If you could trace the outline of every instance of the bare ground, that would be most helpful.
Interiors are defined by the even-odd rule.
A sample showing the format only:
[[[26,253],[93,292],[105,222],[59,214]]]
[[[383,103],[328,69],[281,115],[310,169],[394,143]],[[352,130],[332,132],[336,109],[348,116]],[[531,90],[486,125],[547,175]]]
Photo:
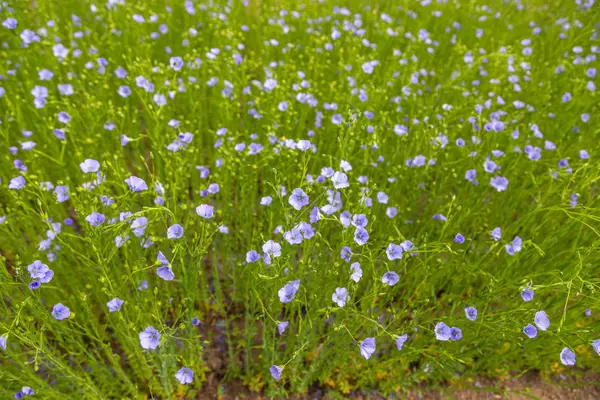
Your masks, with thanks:
[[[600,377],[592,374],[582,382],[575,382],[571,380],[562,380],[558,382],[545,382],[538,374],[532,373],[516,379],[499,382],[484,378],[475,381],[470,389],[454,389],[450,387],[442,390],[423,390],[397,395],[394,399],[419,400],[481,400],[494,399],[525,400],[537,399],[544,400],[600,400]],[[198,399],[205,400],[213,399],[226,400],[268,400],[266,396],[249,391],[244,385],[236,381],[220,384],[214,375],[209,374],[207,383],[203,392],[199,395]],[[327,394],[316,393],[303,396],[293,396],[290,398],[296,400],[331,399]],[[355,400],[385,399],[382,397],[367,395],[356,395],[347,398]]]

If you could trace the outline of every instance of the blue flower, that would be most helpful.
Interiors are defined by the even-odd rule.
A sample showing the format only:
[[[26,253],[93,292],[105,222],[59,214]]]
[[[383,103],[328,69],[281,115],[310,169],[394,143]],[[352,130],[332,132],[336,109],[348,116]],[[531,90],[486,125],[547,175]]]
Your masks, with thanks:
[[[282,373],[283,369],[282,367],[276,365],[272,365],[269,370],[272,376],[275,380],[280,380],[281,378]]]
[[[302,189],[298,188],[297,188],[292,191],[292,192],[288,200],[289,204],[295,209],[298,210],[302,209],[304,206],[309,204],[309,199],[307,195]]]
[[[194,375],[194,373],[191,369],[184,367],[180,368],[175,375],[176,379],[182,384],[187,384],[192,383]]]
[[[452,335],[451,328],[446,325],[446,324],[442,322],[438,322],[435,327],[435,331],[436,339],[442,341],[447,341],[451,339]]]
[[[572,366],[576,364],[576,356],[574,352],[570,349],[568,347],[564,347],[560,354],[560,359],[563,364],[567,366]]]
[[[115,297],[107,303],[107,307],[109,308],[109,312],[116,312],[120,310],[122,305],[124,304],[124,301],[120,299],[117,297]]]
[[[362,245],[366,244],[369,238],[369,234],[368,233],[364,228],[358,227],[357,228],[354,235],[354,239],[357,244]]]
[[[79,165],[82,172],[87,173],[94,173],[98,172],[100,168],[100,164],[98,161],[91,159],[87,159],[80,163]]]
[[[491,231],[491,235],[494,240],[497,241],[501,239],[501,229],[500,227],[496,227]]]
[[[148,187],[145,181],[142,179],[135,176],[130,176],[129,178],[125,179],[125,184],[126,182],[132,192],[140,192],[145,191],[149,188]]]
[[[105,220],[105,216],[102,214],[94,211],[91,214],[86,217],[86,221],[91,225],[96,227],[101,225],[103,224]]]
[[[57,304],[53,306],[52,313],[51,313],[53,317],[57,320],[63,320],[70,317],[70,311],[67,307],[60,303]]]
[[[279,334],[282,335],[285,331],[289,324],[289,321],[284,321],[282,322],[278,322],[277,325],[277,329]]]
[[[389,286],[393,286],[399,281],[399,277],[398,274],[392,271],[387,271],[389,272],[384,273],[382,279],[382,283],[383,283]]]
[[[300,286],[300,280],[294,280],[281,288],[278,292],[279,298],[282,303],[287,303],[292,301],[295,297],[296,293]]]
[[[401,245],[393,244],[395,243],[390,243],[387,248],[386,252],[387,256],[390,261],[397,259],[402,259],[403,253],[403,249]]]
[[[150,349],[154,350],[159,346],[161,334],[152,326],[148,326],[145,330],[139,333],[139,338],[141,347],[145,349]]]
[[[514,256],[514,254],[521,251],[522,247],[522,239],[518,236],[516,236],[510,244],[506,244],[505,247],[506,251],[509,255]]]
[[[246,257],[246,262],[248,263],[252,263],[256,262],[261,258],[260,254],[256,251],[255,250],[251,250],[247,252]]]
[[[534,322],[537,327],[543,331],[546,331],[550,325],[550,322],[548,317],[545,311],[537,311],[535,315]]]
[[[338,286],[332,296],[332,301],[338,305],[340,307],[344,307],[349,298],[348,295],[348,290],[345,288],[339,288]]]
[[[206,204],[202,204],[196,208],[196,213],[200,216],[206,219],[209,219],[213,217],[214,213],[214,207],[210,205]]]
[[[397,336],[395,340],[395,343],[399,351],[402,350],[403,347],[408,338],[408,335],[406,334],[402,334],[404,335]]]
[[[537,331],[536,327],[530,324],[529,324],[523,328],[523,331],[525,335],[532,339],[536,337],[537,335]]]
[[[500,176],[495,176],[490,179],[490,185],[495,188],[498,192],[501,192],[506,190],[509,182],[507,178]]]
[[[357,283],[359,282],[362,277],[362,270],[360,266],[360,263],[356,262],[355,262],[351,264],[350,268],[352,272],[350,279]]]
[[[534,292],[530,287],[526,287],[521,293],[521,298],[522,296],[523,301],[528,302],[534,299]]]
[[[369,338],[364,339],[360,344],[360,352],[363,357],[368,360],[376,350],[376,342],[374,338],[369,337]]]
[[[336,189],[340,189],[345,188],[349,186],[348,178],[346,174],[342,172],[335,172],[331,179],[334,187]]]
[[[9,189],[17,190],[21,190],[25,186],[26,182],[25,178],[22,176],[17,176],[19,177],[12,178],[8,186]]]
[[[168,239],[177,239],[182,237],[184,233],[182,226],[178,224],[174,224],[168,228],[167,235]]]
[[[468,320],[474,321],[477,319],[478,311],[473,307],[468,307],[464,309],[466,316]]]
[[[457,341],[461,339],[462,337],[462,331],[461,329],[456,327],[452,327],[450,331],[450,340],[455,341]]]

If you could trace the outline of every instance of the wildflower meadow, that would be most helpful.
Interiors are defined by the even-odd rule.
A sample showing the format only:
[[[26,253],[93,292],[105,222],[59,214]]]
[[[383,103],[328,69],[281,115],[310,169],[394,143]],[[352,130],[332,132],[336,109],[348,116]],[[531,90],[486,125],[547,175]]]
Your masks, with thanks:
[[[574,379],[600,371],[600,99],[599,95],[600,5],[593,0],[399,0],[395,1],[261,0],[2,0],[0,12],[0,399],[204,399],[209,376],[217,379],[221,388],[234,381],[270,399],[308,395],[348,398],[355,395],[401,398],[408,390],[487,377],[501,380],[531,371]]]

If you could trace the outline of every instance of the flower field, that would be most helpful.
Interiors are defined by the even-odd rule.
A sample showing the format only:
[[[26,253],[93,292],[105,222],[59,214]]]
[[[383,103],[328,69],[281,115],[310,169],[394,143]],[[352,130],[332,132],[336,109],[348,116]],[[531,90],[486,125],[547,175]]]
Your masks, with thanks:
[[[600,370],[600,99],[599,95],[600,5],[591,0],[396,1],[124,0],[4,0],[0,10],[0,399],[204,399],[208,377],[216,377],[223,387],[234,381],[268,398],[299,396],[346,398],[357,395],[400,399],[410,389],[468,383],[477,377],[504,379],[531,371],[575,380]]]

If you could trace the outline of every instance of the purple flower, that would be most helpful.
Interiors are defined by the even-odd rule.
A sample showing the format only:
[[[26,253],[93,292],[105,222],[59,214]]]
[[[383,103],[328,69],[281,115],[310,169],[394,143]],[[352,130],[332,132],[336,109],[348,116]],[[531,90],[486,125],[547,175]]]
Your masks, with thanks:
[[[63,185],[59,185],[55,187],[54,192],[57,202],[61,203],[69,199],[69,197],[68,190],[69,190],[68,186]]]
[[[193,381],[194,373],[191,369],[184,367],[180,368],[175,375],[176,379],[182,384],[188,384],[192,382]]]
[[[537,331],[536,327],[530,324],[529,324],[523,328],[523,333],[528,337],[532,339],[536,337],[537,335]]]
[[[26,386],[23,386],[21,390],[25,395],[32,395],[34,394],[34,390],[30,387]]]
[[[248,263],[252,263],[256,262],[261,258],[260,254],[256,251],[255,250],[251,250],[247,252],[246,257],[246,262]]]
[[[348,178],[346,174],[342,172],[335,172],[331,179],[333,183],[334,188],[336,189],[340,189],[345,188],[349,186]]]
[[[437,213],[438,214],[434,214],[432,218],[437,221],[443,221],[443,222],[447,221],[447,219],[443,214]]]
[[[461,233],[457,233],[455,236],[454,241],[455,242],[459,244],[460,244],[464,243],[465,239],[463,235]]]
[[[278,322],[277,324],[277,328],[279,335],[282,335],[285,331],[289,324],[289,321],[284,321],[282,322]]]
[[[279,298],[282,303],[287,303],[291,302],[294,298],[300,286],[300,280],[294,280],[281,288],[278,292]]]
[[[499,192],[506,190],[509,182],[507,178],[500,176],[494,176],[496,177],[492,177],[490,181],[490,185],[493,187]]]
[[[170,266],[168,265],[164,265],[162,266],[157,268],[156,271],[157,275],[162,279],[168,281],[170,281],[174,279],[174,274]]]
[[[135,236],[140,237],[144,235],[148,222],[148,218],[146,217],[138,217],[131,223],[131,227]]]
[[[3,21],[2,25],[6,28],[12,30],[16,28],[18,23],[18,22],[16,19],[9,17],[7,19]]]
[[[563,364],[567,366],[572,366],[576,364],[576,356],[574,352],[570,349],[568,347],[564,347],[560,354],[560,359],[562,363]]]
[[[148,189],[146,182],[142,179],[135,176],[130,176],[129,178],[125,179],[125,184],[126,182],[132,192],[140,192],[144,191]]]
[[[192,318],[191,322],[194,327],[196,327],[200,325],[200,320],[198,318],[194,317],[195,318]]]
[[[47,283],[51,281],[54,275],[54,273],[52,270],[48,270],[43,276],[39,278],[40,283]],[[51,253],[48,253],[48,255],[49,257]],[[49,258],[50,260],[50,257]]]
[[[355,214],[352,218],[351,224],[357,227],[365,228],[367,226],[368,222],[368,221],[367,217],[363,214]]]
[[[184,62],[182,58],[180,57],[171,57],[170,60],[170,66],[173,70],[177,71],[181,70],[184,64]]]
[[[30,283],[28,286],[30,290],[36,290],[41,286],[41,282],[39,280],[35,280],[31,282]]]
[[[389,286],[393,286],[399,281],[399,277],[396,272],[391,271],[387,271],[389,272],[384,273],[382,277],[382,283],[383,283]]]
[[[485,172],[492,173],[497,169],[498,169],[498,167],[495,162],[491,160],[488,160],[484,162],[484,168]]]
[[[395,207],[388,207],[386,210],[386,216],[389,218],[394,218],[398,213],[397,208]]]
[[[357,227],[357,228],[354,235],[354,239],[356,243],[360,245],[364,245],[368,240],[369,239],[369,235],[367,231],[363,228],[361,227]]]
[[[59,112],[57,117],[59,122],[66,124],[71,120],[71,116],[68,113],[64,112]]]
[[[298,188],[297,188],[292,191],[292,192],[288,200],[289,203],[294,209],[298,210],[302,209],[302,207],[309,204],[309,199],[307,195],[302,189]]]
[[[402,259],[403,253],[403,249],[401,245],[393,244],[395,243],[390,243],[387,248],[386,252],[387,256],[390,261],[397,259]]]
[[[281,378],[282,373],[283,369],[282,367],[276,365],[272,365],[269,370],[272,376],[275,380],[280,380]]]
[[[460,328],[452,327],[450,331],[450,340],[455,341],[457,341],[461,339],[462,337],[462,331]]]
[[[116,312],[120,310],[122,305],[124,304],[124,301],[120,299],[117,297],[113,298],[115,299],[110,300],[107,304],[107,306],[109,310],[109,312]]]
[[[177,239],[182,237],[184,233],[183,228],[178,224],[174,224],[168,228],[167,235],[168,239]]]
[[[506,244],[505,247],[506,251],[509,255],[514,256],[514,254],[521,251],[522,247],[522,239],[518,236],[516,236],[510,244]]]
[[[470,169],[466,171],[465,175],[465,179],[471,182],[475,185],[477,185],[477,183],[476,179],[477,173],[475,169]]]
[[[146,349],[150,349],[154,350],[159,346],[161,334],[152,326],[148,326],[145,330],[140,333],[139,334],[140,343],[142,348]]]
[[[274,240],[270,240],[263,244],[262,249],[264,253],[270,255],[268,256],[279,257],[281,254],[281,245],[276,242],[272,241]]]
[[[600,357],[600,339],[590,342],[593,348],[597,353]],[[0,337],[1,340],[3,338],[1,337]],[[6,338],[5,341],[6,343]],[[5,349],[5,344],[4,347]]]
[[[98,172],[100,167],[100,163],[98,161],[91,159],[87,159],[83,162],[79,164],[81,170],[85,173],[93,173]]]
[[[52,313],[51,313],[53,317],[57,320],[63,320],[70,317],[70,311],[67,307],[60,303],[57,304],[53,306]]]
[[[9,189],[17,190],[21,190],[25,186],[26,182],[25,178],[22,176],[17,176],[19,177],[12,178],[8,186]]]
[[[348,290],[345,288],[339,288],[338,286],[332,296],[332,301],[338,305],[340,307],[344,307],[348,299],[349,299],[348,294]]]
[[[491,231],[491,235],[494,240],[497,241],[501,239],[501,229],[500,227],[496,227]]]
[[[548,317],[545,311],[537,311],[535,315],[534,322],[537,327],[543,331],[546,331],[550,325],[550,322]]]
[[[7,344],[7,338],[4,336],[0,336],[0,348],[3,348],[1,349],[6,350]]]
[[[478,310],[473,307],[468,307],[464,309],[466,316],[468,320],[475,321],[477,318],[478,312],[476,311]]]
[[[28,266],[28,270],[30,274],[31,278],[36,279],[44,277],[46,273],[49,269],[47,265],[42,263],[40,260],[35,260],[33,263]]]
[[[91,214],[86,217],[86,221],[91,225],[96,227],[101,225],[103,224],[105,220],[105,216],[102,214],[94,211]]]
[[[360,344],[360,352],[363,357],[368,360],[376,350],[376,342],[374,338],[365,338]]]
[[[350,268],[352,272],[350,279],[351,279],[355,282],[358,283],[362,277],[362,270],[360,266],[360,264],[361,263],[355,262],[351,264]]]
[[[389,196],[383,192],[378,192],[377,195],[377,201],[381,204],[387,204],[388,200],[389,200]]]
[[[528,302],[534,299],[534,292],[530,287],[526,287],[521,293],[521,298],[522,296],[523,301]]]
[[[214,213],[214,207],[210,205],[206,204],[202,204],[196,208],[196,213],[200,216],[206,219],[209,219],[213,217]]]
[[[409,335],[405,334],[396,337],[395,341],[397,348],[399,351],[402,350],[403,347],[408,338],[408,336]]]
[[[449,341],[452,335],[451,330],[451,328],[446,325],[446,324],[442,322],[438,322],[435,327],[435,331],[436,339],[442,341]]]

